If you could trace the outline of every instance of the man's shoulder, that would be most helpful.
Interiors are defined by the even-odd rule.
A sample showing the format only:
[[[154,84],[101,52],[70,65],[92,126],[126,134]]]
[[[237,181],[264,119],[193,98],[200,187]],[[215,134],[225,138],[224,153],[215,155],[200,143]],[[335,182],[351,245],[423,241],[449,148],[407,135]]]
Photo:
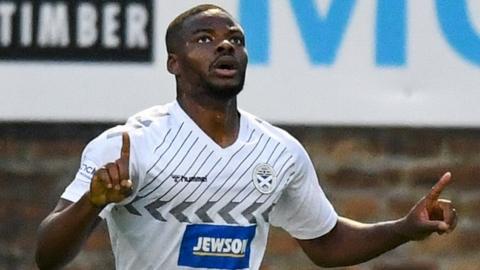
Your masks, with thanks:
[[[172,117],[173,113],[173,109],[174,103],[168,103],[163,105],[156,105],[136,113],[130,117],[129,117],[127,121],[122,125],[125,129],[130,131],[131,136],[137,137],[145,139],[147,137],[156,137],[161,136],[167,132],[171,129],[176,129],[181,123],[175,119],[177,117]]]
[[[149,127],[152,123],[160,121],[171,114],[170,112],[173,105],[173,103],[168,103],[166,104],[153,106],[136,113],[130,117],[128,119],[125,125],[135,127]]]
[[[170,103],[168,104],[154,106],[136,113],[130,117],[126,122],[107,129],[90,141],[86,148],[88,152],[91,149],[102,149],[105,151],[116,149],[121,147],[121,136],[124,132],[128,133],[132,142],[136,144],[148,142],[147,137],[158,135],[157,133],[162,133],[163,127],[168,124],[164,121],[166,116],[169,116]]]

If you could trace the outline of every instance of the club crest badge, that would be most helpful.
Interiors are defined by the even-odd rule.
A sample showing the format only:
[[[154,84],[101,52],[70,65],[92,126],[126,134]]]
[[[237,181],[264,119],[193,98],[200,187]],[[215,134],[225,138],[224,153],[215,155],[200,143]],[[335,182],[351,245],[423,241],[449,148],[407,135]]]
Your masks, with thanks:
[[[276,186],[277,179],[276,178],[275,172],[272,166],[268,164],[264,163],[256,166],[253,171],[253,175],[252,179],[255,186],[260,192],[264,194],[268,194],[272,193]]]

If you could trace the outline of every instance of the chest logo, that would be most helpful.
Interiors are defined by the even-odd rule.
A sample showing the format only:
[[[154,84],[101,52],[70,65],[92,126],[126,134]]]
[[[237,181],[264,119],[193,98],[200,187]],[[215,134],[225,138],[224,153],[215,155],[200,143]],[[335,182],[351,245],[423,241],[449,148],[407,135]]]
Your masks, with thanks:
[[[272,166],[266,163],[264,163],[256,166],[253,171],[253,175],[252,179],[255,186],[260,192],[264,194],[268,194],[272,193],[275,188],[277,183],[276,178],[275,172]]]
[[[232,226],[201,224],[190,224],[186,227],[180,248],[178,266],[185,266],[193,268],[224,269],[250,269],[250,263],[251,245],[255,236],[256,226]]]

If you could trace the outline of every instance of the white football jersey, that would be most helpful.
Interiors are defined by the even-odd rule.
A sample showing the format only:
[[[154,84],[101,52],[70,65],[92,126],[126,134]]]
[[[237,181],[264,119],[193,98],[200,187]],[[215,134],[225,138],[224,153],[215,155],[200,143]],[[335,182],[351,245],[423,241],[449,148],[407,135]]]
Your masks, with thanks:
[[[83,152],[81,166],[75,178],[62,195],[64,199],[75,202],[89,189],[90,181],[95,170],[119,158],[123,132],[128,131],[131,143],[130,166],[130,176],[134,183],[134,193],[122,203],[108,205],[101,214],[107,221],[117,269],[259,269],[266,246],[269,224],[282,227],[294,237],[300,239],[310,239],[318,237],[330,231],[336,223],[337,215],[318,183],[314,168],[306,152],[297,140],[286,132],[241,110],[239,137],[233,144],[225,148],[220,147],[193,122],[176,101],[163,106],[156,106],[134,115],[123,125],[108,130],[89,143]]]

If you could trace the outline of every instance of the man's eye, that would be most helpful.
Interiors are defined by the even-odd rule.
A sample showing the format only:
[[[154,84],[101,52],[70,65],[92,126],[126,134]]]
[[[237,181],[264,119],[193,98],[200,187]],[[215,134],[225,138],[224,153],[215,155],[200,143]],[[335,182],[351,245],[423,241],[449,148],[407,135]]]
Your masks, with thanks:
[[[212,41],[212,40],[213,39],[208,36],[203,36],[199,38],[198,37],[197,42],[201,44],[206,43],[208,43]]]
[[[230,42],[237,45],[243,45],[243,43],[244,43],[242,38],[236,37],[234,37],[230,39]]]

